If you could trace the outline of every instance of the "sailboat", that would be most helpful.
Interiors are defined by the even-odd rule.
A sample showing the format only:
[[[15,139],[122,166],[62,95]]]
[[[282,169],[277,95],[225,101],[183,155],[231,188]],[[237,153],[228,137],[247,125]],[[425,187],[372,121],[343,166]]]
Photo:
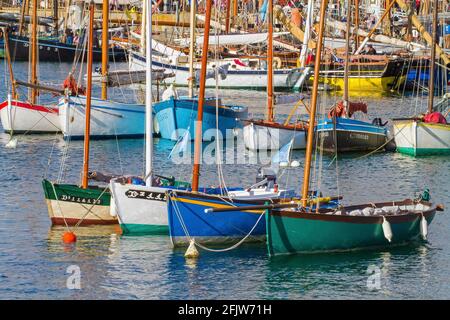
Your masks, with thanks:
[[[171,189],[185,189],[191,186],[189,183],[184,183],[154,174],[152,165],[153,161],[153,128],[152,95],[151,89],[152,83],[152,73],[151,69],[152,49],[151,45],[152,27],[152,10],[148,10],[148,1],[144,1],[143,7],[145,12],[146,26],[146,35],[147,39],[146,44],[147,57],[146,78],[146,123],[145,156],[146,162],[145,179],[139,179],[139,183],[134,182],[132,178],[124,181],[122,177],[110,180],[110,188],[112,196],[111,211],[110,209],[111,216],[118,218],[122,230],[124,234],[149,234],[168,235],[168,221],[167,217],[166,192]]]
[[[90,3],[90,17],[88,47],[88,79],[86,101],[84,144],[84,151],[83,166],[81,186],[70,184],[65,184],[55,183],[46,179],[42,182],[49,215],[53,225],[73,225],[106,224],[117,224],[117,218],[110,215],[110,202],[111,198],[108,186],[98,186],[88,185],[89,171],[90,121],[92,81],[92,59],[94,8],[94,2]],[[104,5],[109,6],[105,0]]]
[[[379,118],[375,119],[372,123],[352,118],[353,113],[359,111],[367,114],[367,104],[360,102],[349,102],[349,78],[350,34],[351,10],[351,1],[348,1],[347,14],[348,12],[346,34],[346,46],[344,84],[343,100],[334,105],[326,118],[317,124],[317,130],[319,139],[323,139],[323,143],[320,147],[326,152],[353,152],[377,150],[382,148],[386,141],[387,137],[387,130]]]
[[[420,117],[397,119],[393,119],[393,124],[396,147],[398,152],[414,156],[418,156],[442,154],[450,154],[450,125],[447,121],[442,113],[438,112],[438,105],[434,105],[436,63],[436,56],[437,10],[437,1],[434,1],[434,7],[433,34],[431,48],[431,56],[428,86],[428,106],[427,115]],[[446,114],[449,114],[450,108]]]
[[[432,221],[437,211],[442,211],[443,207],[439,205],[433,205],[428,201],[429,193],[425,193],[421,198],[398,201],[386,201],[377,203],[340,207],[332,209],[312,208],[308,205],[308,193],[313,146],[313,138],[314,128],[310,126],[306,152],[302,196],[301,204],[292,204],[292,208],[275,208],[266,211],[267,229],[267,246],[269,255],[353,250],[371,247],[381,247],[386,248],[392,245],[408,242],[420,238],[426,239],[428,231],[428,226]],[[315,75],[319,72],[327,2],[326,0],[321,3],[317,52],[315,64]],[[311,122],[315,121],[319,80],[315,77],[311,101]]]
[[[264,169],[261,173],[260,181],[250,188],[237,190],[228,190],[223,186],[218,194],[208,194],[206,190],[199,188],[201,142],[202,138],[203,108],[204,104],[207,56],[203,54],[200,78],[199,100],[197,114],[197,123],[195,139],[193,174],[192,178],[192,191],[171,190],[167,193],[168,219],[171,241],[174,246],[182,246],[191,243],[222,243],[238,239],[242,241],[247,240],[255,240],[265,236],[265,222],[262,210],[246,212],[240,210],[241,206],[255,205],[270,202],[290,201],[295,195],[295,191],[277,188],[276,175],[270,168]],[[203,51],[206,52],[209,42],[209,34],[212,0],[207,0],[206,4],[205,27],[203,42]],[[221,209],[230,209],[226,212],[211,212],[210,208]]]
[[[27,57],[29,53],[31,57],[30,66],[31,73],[30,75],[30,83],[20,82],[31,89],[28,101],[20,100],[17,91],[17,83],[19,83],[14,77],[12,65],[12,58],[8,38],[8,34],[4,28],[3,33],[5,49],[5,55],[8,65],[12,89],[12,94],[8,95],[8,99],[0,104],[0,115],[1,121],[4,131],[11,134],[18,133],[51,133],[60,131],[60,126],[58,116],[58,110],[57,106],[45,106],[37,103],[38,88],[42,87],[38,85],[37,70],[38,57],[37,44],[37,0],[33,0],[31,43],[27,48]]]
[[[268,12],[268,24],[267,67],[267,109],[268,113],[266,121],[253,119],[245,121],[245,125],[243,129],[243,133],[245,145],[249,150],[267,150],[278,149],[286,144],[293,138],[293,149],[304,149],[306,146],[306,134],[307,124],[303,122],[298,122],[294,124],[289,124],[289,119],[284,123],[278,123],[274,121],[273,98],[273,37],[273,4],[272,0],[267,0]],[[309,73],[309,69],[303,72]],[[306,80],[306,74],[303,79]],[[293,108],[296,109],[297,105]]]
[[[188,82],[189,86],[189,95],[186,97],[177,97],[175,92],[168,98],[155,104],[154,107],[156,119],[159,125],[161,137],[167,139],[177,141],[182,137],[185,131],[189,131],[189,137],[193,140],[196,133],[195,120],[198,108],[200,104],[199,97],[194,97],[193,93],[195,80],[194,69],[194,62],[195,52],[194,48],[195,38],[195,11],[196,5],[192,2],[191,8],[190,43],[191,41],[189,60],[189,65],[190,77]],[[210,129],[216,129],[216,125],[224,139],[228,137],[227,131],[241,126],[240,119],[247,119],[248,111],[247,107],[223,104],[214,98],[207,98],[203,97],[204,101],[201,102],[204,107],[204,123],[202,127],[202,137],[206,141],[214,138],[204,134]],[[208,46],[203,51],[202,61],[207,58],[208,52]],[[216,104],[219,105],[218,113],[216,114]],[[210,74],[215,78],[218,74]],[[216,115],[219,119],[216,122]]]
[[[145,136],[145,107],[141,104],[124,103],[107,100],[109,36],[108,30],[109,14],[109,5],[103,5],[102,44],[102,94],[101,99],[95,98],[91,98],[91,118],[90,139],[97,139],[122,138],[138,138]],[[79,95],[68,95],[61,98],[58,105],[60,126],[65,139],[75,140],[84,138],[87,97]]]

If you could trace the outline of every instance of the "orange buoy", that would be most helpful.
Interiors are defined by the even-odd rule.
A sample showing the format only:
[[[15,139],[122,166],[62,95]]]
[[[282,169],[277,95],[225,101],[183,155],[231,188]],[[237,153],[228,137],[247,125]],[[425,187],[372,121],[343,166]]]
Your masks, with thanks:
[[[63,237],[63,242],[66,243],[72,243],[76,242],[77,238],[75,234],[72,232],[69,231],[64,233],[62,239]]]

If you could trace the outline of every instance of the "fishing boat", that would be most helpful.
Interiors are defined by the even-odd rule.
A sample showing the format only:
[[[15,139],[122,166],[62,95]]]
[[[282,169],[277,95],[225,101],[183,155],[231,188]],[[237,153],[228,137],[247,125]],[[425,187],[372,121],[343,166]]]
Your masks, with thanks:
[[[336,103],[331,109],[327,117],[317,124],[316,129],[320,143],[318,147],[326,152],[336,153],[334,152],[352,152],[369,151],[381,149],[385,143],[387,138],[387,130],[379,118],[374,119],[371,123],[351,118],[357,111],[367,114],[367,105],[362,102],[349,102],[350,80],[350,33],[351,21],[350,17],[347,21],[346,48],[343,83],[344,87],[343,96],[343,100]],[[349,2],[347,12],[351,12],[351,7]]]
[[[396,201],[389,201],[329,209],[311,208],[308,204],[309,197],[308,193],[313,145],[313,134],[314,128],[310,126],[306,152],[302,196],[301,204],[292,204],[292,208],[276,208],[266,211],[267,231],[267,246],[269,255],[339,251],[353,250],[374,247],[380,247],[387,248],[395,244],[407,243],[420,237],[426,239],[428,232],[428,226],[432,221],[436,212],[443,210],[443,206],[436,206],[429,203],[429,191],[425,192],[421,197],[412,200]],[[319,67],[325,21],[326,6],[327,0],[321,5],[315,73],[319,73]],[[311,106],[311,122],[314,122],[317,104],[318,79],[314,79]]]
[[[17,81],[14,76],[12,62],[12,58],[8,40],[8,33],[4,31],[3,34],[5,49],[5,55],[6,61],[9,71],[12,94],[8,94],[8,99],[0,104],[0,118],[4,131],[11,134],[11,136],[15,133],[51,133],[61,131],[58,118],[58,109],[56,105],[49,106],[38,103],[38,89],[58,91],[38,84],[37,69],[38,60],[37,53],[37,44],[36,40],[37,34],[37,9],[33,9],[32,16],[31,44],[27,48],[27,56],[31,55],[30,64],[30,82]],[[28,100],[24,101],[19,99],[17,88],[18,85],[23,85],[31,89]],[[37,2],[34,2],[35,7]]]
[[[289,123],[292,116],[298,106],[298,102],[286,121],[282,124],[274,121],[273,77],[273,28],[272,21],[268,18],[268,38],[267,53],[268,61],[267,76],[268,81],[267,86],[267,120],[257,119],[246,120],[243,130],[244,142],[247,149],[255,151],[260,150],[269,150],[278,149],[293,140],[292,149],[304,149],[306,145],[306,135],[307,123],[301,122],[297,122],[293,124]],[[273,6],[271,0],[269,0],[268,6],[269,16],[273,16]],[[300,87],[306,79],[310,69],[306,69]]]
[[[441,154],[450,154],[450,123],[447,123],[445,116],[449,114],[450,110],[448,103],[448,97],[436,105],[434,105],[436,57],[436,48],[439,48],[436,44],[437,26],[437,8],[434,9],[433,32],[433,39],[431,47],[431,57],[429,71],[428,92],[428,109],[426,115],[419,117],[393,119],[393,124],[396,147],[398,152],[413,156],[421,156]],[[439,112],[448,109],[445,115]]]
[[[202,67],[200,77],[199,104],[197,112],[197,129],[195,137],[194,160],[192,184],[192,190],[188,191],[173,190],[168,192],[168,214],[169,232],[173,246],[183,246],[192,243],[196,244],[213,243],[224,243],[237,239],[241,242],[259,239],[265,235],[265,224],[263,211],[245,212],[238,209],[240,206],[270,202],[290,201],[295,195],[295,190],[285,190],[278,188],[276,180],[276,172],[271,168],[266,168],[261,171],[256,184],[246,189],[231,190],[221,187],[219,194],[209,194],[207,189],[199,188],[201,142],[202,138],[200,134],[203,118],[203,111],[205,88],[207,56],[203,54],[202,61]],[[207,0],[206,5],[205,32],[203,42],[203,50],[206,51],[208,47],[212,0]],[[210,208],[231,209],[226,212],[211,212]]]
[[[80,59],[84,50],[83,45],[82,44],[76,45],[64,43],[57,40],[43,39],[38,40],[39,47],[38,53],[40,62],[72,62],[76,59]],[[9,45],[11,49],[11,53],[14,61],[29,61],[29,54],[30,38],[22,36],[9,35]],[[126,60],[127,52],[123,49],[119,47],[116,47],[108,52],[108,60],[117,62]],[[100,62],[102,59],[102,49],[100,47],[94,49],[94,62]]]
[[[90,117],[92,84],[93,33],[94,13],[94,3],[91,2],[89,10],[90,14],[89,18],[88,59],[88,81],[85,102],[85,110],[84,115],[85,119],[84,134],[84,153],[81,185],[55,183],[46,179],[43,180],[44,195],[48,206],[48,214],[53,224],[74,225],[105,224],[117,224],[117,218],[110,215],[110,200],[111,196],[109,190],[108,185],[104,186],[89,185],[89,162],[90,140],[90,125],[91,121]],[[104,5],[109,6],[106,1]]]
[[[144,136],[145,132],[145,107],[141,104],[122,103],[98,98],[92,98],[91,114],[92,120],[90,132],[91,132],[91,139],[129,138],[140,138]],[[60,99],[58,103],[60,127],[65,139],[83,139],[85,126],[85,117],[87,98],[84,96],[67,96]]]
[[[152,98],[151,90],[152,82],[151,60],[152,54],[151,42],[152,28],[152,11],[147,8],[147,1],[144,1],[143,6],[146,20],[150,22],[145,25],[147,44],[146,48],[148,59],[146,71],[146,101],[145,106],[146,118],[145,151],[145,178],[130,177],[126,179],[120,178],[110,180],[110,187],[112,198],[112,202],[110,212],[112,216],[118,218],[123,234],[134,235],[138,234],[163,235],[168,235],[168,220],[166,198],[166,191],[173,189],[186,189],[190,187],[190,184],[177,181],[174,178],[157,175],[153,172],[153,121]]]
[[[181,138],[186,130],[189,131],[192,141],[195,136],[195,124],[198,106],[199,104],[198,97],[180,97],[178,98],[173,96],[168,99],[154,104],[153,109],[155,113],[155,117],[159,125],[160,133],[162,138],[169,139],[175,141]],[[216,111],[217,109],[219,119],[218,124],[219,131],[223,138],[228,138],[227,130],[242,127],[240,119],[247,119],[248,112],[248,108],[243,106],[226,105],[222,104],[220,98],[218,101],[213,97],[204,99],[204,120],[202,128],[204,136],[204,141],[208,141],[214,137],[204,134],[210,130],[216,131]]]
[[[0,104],[0,116],[3,129],[6,133],[12,134],[31,133],[52,133],[61,131],[58,115],[58,110],[57,106],[46,106],[22,101],[14,99],[12,99],[11,95],[8,95],[8,99]]]

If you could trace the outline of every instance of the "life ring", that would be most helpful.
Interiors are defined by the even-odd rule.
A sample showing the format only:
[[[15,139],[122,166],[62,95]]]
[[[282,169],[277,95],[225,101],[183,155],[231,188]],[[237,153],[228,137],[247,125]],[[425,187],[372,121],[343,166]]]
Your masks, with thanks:
[[[281,58],[277,57],[273,57],[273,67],[277,69],[281,69],[282,63]]]

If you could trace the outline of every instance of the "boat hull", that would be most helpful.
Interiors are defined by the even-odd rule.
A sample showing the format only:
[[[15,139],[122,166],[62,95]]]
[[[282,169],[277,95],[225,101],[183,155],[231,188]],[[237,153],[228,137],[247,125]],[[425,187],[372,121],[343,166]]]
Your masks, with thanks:
[[[274,211],[266,213],[267,229],[267,243],[269,255],[300,253],[309,253],[335,251],[344,251],[368,248],[383,247],[405,243],[419,239],[421,235],[420,226],[422,214],[421,212],[401,215],[385,216],[390,224],[393,236],[390,243],[386,238],[382,228],[383,216],[363,216],[337,215],[321,213],[305,213],[290,211]],[[428,225],[434,219],[436,209],[422,212]],[[390,206],[392,202],[384,205]]]
[[[173,97],[168,100],[154,104],[153,109],[156,113],[155,117],[159,125],[160,134],[162,138],[169,139],[175,141],[182,137],[188,128],[191,141],[195,138],[195,128],[197,120],[197,116],[198,100],[185,98],[174,99]],[[215,100],[211,99],[205,99],[202,127],[202,136],[204,141],[211,141],[217,135],[216,128],[218,127],[223,139],[234,138],[234,134],[232,130],[242,126],[239,119],[243,119],[247,116],[248,112],[246,107],[231,106],[219,107],[218,118],[218,123],[216,120],[216,107]]]
[[[118,224],[117,218],[110,215],[110,194],[108,189],[90,186],[85,190],[76,185],[64,184],[54,184],[47,180],[43,180],[43,185],[45,197],[48,209],[48,214],[53,225],[101,225]]]
[[[190,238],[194,238],[197,243],[226,243],[240,241],[252,231],[250,236],[245,240],[250,241],[260,240],[265,237],[265,219],[263,210],[247,212],[237,210],[225,212],[205,213],[205,209],[211,208],[238,207],[252,205],[263,204],[271,199],[258,197],[242,199],[231,199],[226,196],[219,196],[188,192],[170,192],[168,200],[168,216],[169,228],[172,244],[175,246],[185,246],[189,244]],[[272,199],[279,199],[281,195],[273,194]]]
[[[111,207],[111,216],[117,216],[122,230],[123,234],[134,235],[169,235],[167,206],[166,199],[166,193],[169,189],[165,187],[149,187],[140,185],[126,184],[122,184],[113,180],[109,183],[112,196]]]
[[[100,99],[92,98],[91,113],[91,120],[90,139],[97,139],[122,138],[136,138],[143,137],[145,133],[145,105],[119,103],[110,101],[104,101]],[[62,98],[59,103],[59,119],[61,128],[65,139],[84,139],[85,123],[85,112],[86,98],[83,96]]]
[[[292,149],[306,149],[307,133],[306,129],[299,129],[285,128],[281,125],[265,125],[262,123],[255,123],[251,122],[243,127],[244,140],[246,148],[253,151],[264,150],[277,150],[288,143],[293,139]]]
[[[53,133],[61,131],[58,115],[58,108],[54,107],[47,107],[39,105],[32,105],[32,104],[15,100],[7,100],[0,104],[0,116],[2,125],[5,132],[12,133]]]
[[[426,123],[412,119],[407,120],[393,120],[393,129],[397,151],[401,153],[413,156],[440,155],[450,155],[450,124],[446,124]]]
[[[55,41],[49,40],[39,39],[38,44],[38,56],[40,62],[74,62],[75,56],[83,56],[83,47],[81,44],[79,47]],[[29,37],[8,36],[11,55],[13,61],[29,61]],[[126,51],[120,48],[114,48],[114,50],[109,50],[108,55],[110,61],[126,61]],[[102,62],[102,53],[100,48],[94,48],[93,53],[93,62]],[[84,59],[87,60],[87,55],[84,53]]]
[[[219,87],[225,89],[243,89],[266,90],[267,86],[267,70],[262,69],[258,70],[233,70],[229,69],[225,79],[219,79]],[[184,87],[188,86],[190,75],[188,66],[180,66],[161,62],[154,59],[152,62],[152,68],[162,68],[175,74],[174,85]],[[291,90],[294,84],[290,85],[288,80],[291,70],[289,69],[274,70],[273,79],[274,88],[278,90]],[[145,58],[133,52],[130,56],[130,70],[140,70],[145,69]],[[205,81],[206,88],[216,88],[216,80],[210,78]]]
[[[334,125],[332,119],[327,119],[318,124],[316,128],[318,135],[319,142],[318,147],[323,150],[323,151],[333,153],[337,150],[337,152],[358,152],[375,150],[381,148],[386,141],[386,129],[363,121],[341,118],[336,118],[336,138],[334,132]]]

